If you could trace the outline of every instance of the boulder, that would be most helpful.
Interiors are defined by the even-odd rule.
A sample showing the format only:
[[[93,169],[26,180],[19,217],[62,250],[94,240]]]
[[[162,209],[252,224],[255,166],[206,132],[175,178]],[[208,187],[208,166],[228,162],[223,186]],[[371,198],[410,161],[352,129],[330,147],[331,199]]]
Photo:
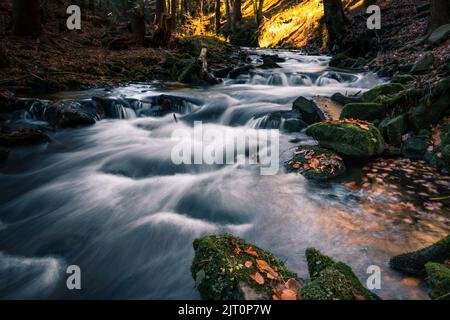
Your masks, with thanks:
[[[434,300],[450,300],[450,268],[442,264],[430,262],[425,265],[426,272],[430,289],[429,296]]]
[[[90,110],[82,106],[79,102],[73,101],[62,101],[57,104],[59,115],[58,125],[62,127],[72,127],[72,128],[85,126],[92,125],[96,123],[96,114],[95,110]]]
[[[311,125],[306,129],[306,133],[318,141],[321,146],[332,150],[344,156],[352,158],[368,158],[382,153],[384,149],[384,141],[382,135],[376,127],[369,123],[363,121],[351,120],[344,120],[326,121]]]
[[[392,95],[404,90],[405,88],[402,84],[398,83],[391,83],[387,84],[384,84],[376,87],[366,92],[362,95],[362,98],[364,102],[380,102],[383,97],[384,99],[384,96]]]
[[[415,136],[410,136],[405,142],[402,147],[402,152],[405,157],[412,159],[418,160],[423,159],[423,157],[427,150],[428,146],[426,139],[423,138],[425,137]]]
[[[307,262],[310,273],[311,281],[303,286],[300,291],[301,298],[305,300],[355,300],[359,299],[368,300],[376,300],[380,299],[376,295],[365,288],[349,266],[341,262],[336,262],[331,258],[322,254],[321,252],[313,248],[308,248],[306,251]]]
[[[233,69],[228,75],[230,79],[235,79],[239,76],[243,74],[248,74],[251,69],[255,68],[251,65],[244,65]]]
[[[429,71],[434,64],[435,62],[435,58],[432,52],[426,52],[416,61],[411,70],[411,73],[416,74],[425,73],[423,72]]]
[[[36,129],[21,129],[16,131],[8,132],[0,132],[0,146],[11,147],[21,146],[25,146],[43,143],[48,141],[49,137],[45,133],[40,130]]]
[[[408,274],[413,275],[424,276],[426,271],[425,268],[426,263],[430,262],[434,262],[441,263],[450,258],[450,235],[449,235],[432,245],[414,252],[409,253],[401,254],[392,258],[389,263],[390,267],[396,270]]]
[[[300,114],[300,118],[309,125],[326,119],[324,112],[318,107],[316,103],[311,100],[307,99],[303,97],[299,97],[294,101],[292,109]]]
[[[281,68],[281,67],[277,62],[276,56],[275,56],[266,55],[262,57],[263,63],[263,64],[258,66],[258,68],[267,69]]]
[[[294,152],[293,158],[287,162],[285,165],[288,172],[298,172],[308,179],[315,180],[325,180],[338,177],[345,173],[346,169],[343,159],[334,152],[318,146],[308,146],[299,146]]]
[[[450,24],[446,24],[441,26],[434,30],[428,38],[427,40],[430,44],[434,45],[438,45],[446,40],[450,35]]]
[[[202,299],[214,300],[272,299],[275,285],[280,279],[291,279],[300,285],[296,274],[288,270],[282,262],[270,253],[244,240],[228,234],[222,235],[211,235],[195,239],[193,243],[195,255],[191,268],[191,272]]]
[[[350,58],[344,53],[339,53],[335,55],[334,55],[330,61],[329,64],[330,67],[343,68],[350,68],[354,66],[356,62],[356,59]]]
[[[402,136],[407,133],[408,129],[407,124],[406,117],[404,114],[399,116],[392,119],[387,119],[380,124],[379,128],[381,132],[386,139],[387,142],[392,145],[397,146],[401,145],[402,141]]]
[[[378,103],[366,102],[359,103],[350,103],[345,105],[340,115],[340,119],[356,119],[369,121],[373,121],[377,119],[381,119],[385,116],[385,112],[386,108],[383,104]]]
[[[412,129],[417,132],[421,129],[427,129],[432,125],[436,124],[440,120],[444,114],[450,110],[450,77],[442,79],[431,86],[431,90],[421,99],[416,107],[411,109],[408,113],[408,121]]]
[[[338,103],[342,105],[345,105],[351,103],[357,103],[362,102],[362,98],[360,97],[352,97],[344,96],[344,95],[340,93],[336,93],[331,96],[331,100]]]
[[[415,79],[412,75],[408,74],[395,74],[393,78],[392,77],[392,82],[395,83],[406,84],[415,80]]]

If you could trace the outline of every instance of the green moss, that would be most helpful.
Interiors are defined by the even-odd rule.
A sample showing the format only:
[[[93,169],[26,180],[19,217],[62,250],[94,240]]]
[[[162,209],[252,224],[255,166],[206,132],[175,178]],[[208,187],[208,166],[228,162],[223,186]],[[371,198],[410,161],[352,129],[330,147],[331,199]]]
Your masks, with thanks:
[[[244,298],[244,294],[240,288],[240,282],[255,290],[256,293],[268,299],[272,296],[272,289],[269,284],[269,280],[266,277],[263,285],[259,285],[249,276],[257,271],[256,266],[256,259],[260,259],[265,261],[279,273],[280,277],[286,280],[290,278],[297,279],[297,275],[286,268],[284,264],[270,253],[241,239],[228,234],[221,235],[212,235],[199,238],[194,240],[193,245],[195,252],[195,256],[191,268],[192,275],[202,298],[212,300],[238,300]],[[252,256],[242,251],[238,254],[235,249],[238,247],[244,250],[250,246],[257,252],[258,257]],[[252,266],[248,268],[244,265],[248,261],[252,262]]]
[[[402,84],[398,83],[388,83],[390,84],[386,84],[378,86],[364,93],[362,97],[364,102],[372,102],[381,101],[379,100],[383,98],[383,96],[392,95],[404,90],[405,90],[405,88]]]
[[[340,115],[340,119],[346,119],[344,118],[353,119],[357,119],[369,121],[372,121],[376,119],[381,119],[385,116],[385,112],[386,108],[383,104],[367,102],[365,103],[350,103],[345,105]]]
[[[437,300],[450,300],[450,269],[444,265],[436,263],[430,262],[425,265],[426,270],[428,277],[428,282],[431,290],[429,294],[432,299]]]
[[[414,252],[402,254],[394,257],[390,260],[390,266],[394,269],[408,274],[415,275],[425,275],[425,264],[428,262],[438,262],[440,263],[447,259],[450,259],[450,235],[430,246],[420,250]]]
[[[313,279],[317,278],[322,271],[328,267],[329,267],[336,263],[333,259],[325,255],[324,255],[318,250],[314,248],[307,248],[305,252],[306,257],[307,261],[309,274],[311,279]]]
[[[396,146],[401,145],[402,141],[402,136],[406,133],[408,129],[407,127],[406,118],[404,115],[401,115],[397,117],[389,120],[385,125],[385,135],[389,144]]]
[[[312,281],[305,285],[300,291],[301,297],[306,300],[353,300],[358,297],[362,297],[367,300],[379,299],[377,296],[365,288],[349,266],[341,262],[336,262],[331,258],[323,254],[319,251],[313,248],[307,248],[306,253],[308,267]]]
[[[313,124],[306,129],[306,133],[318,141],[321,146],[328,148],[344,156],[359,158],[368,158],[382,153],[384,149],[384,140],[379,130],[371,124],[367,124],[367,128],[363,128],[358,125],[341,121],[334,121],[332,122],[324,122]]]

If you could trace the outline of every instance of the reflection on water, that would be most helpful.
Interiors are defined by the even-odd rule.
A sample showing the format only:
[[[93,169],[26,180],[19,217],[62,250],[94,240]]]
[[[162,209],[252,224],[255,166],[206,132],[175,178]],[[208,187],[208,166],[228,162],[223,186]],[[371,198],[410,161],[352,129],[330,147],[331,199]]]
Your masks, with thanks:
[[[123,114],[122,120],[103,120],[91,127],[74,130],[68,129],[55,132],[50,144],[31,149],[15,150],[1,172],[0,238],[0,283],[0,296],[10,298],[182,298],[195,299],[200,298],[190,274],[190,265],[193,257],[192,240],[201,235],[219,232],[229,232],[243,237],[271,251],[302,277],[307,277],[304,249],[313,246],[338,259],[349,263],[364,282],[368,265],[379,265],[383,273],[382,289],[376,293],[385,298],[415,299],[427,298],[426,287],[389,270],[387,263],[393,255],[428,245],[449,232],[448,203],[441,199],[425,204],[419,192],[411,194],[407,186],[395,188],[396,182],[386,184],[376,181],[378,176],[388,182],[389,176],[377,175],[369,177],[370,171],[390,168],[387,164],[368,165],[363,174],[357,172],[347,180],[324,185],[313,184],[296,175],[280,173],[275,176],[261,176],[258,166],[243,165],[217,166],[200,165],[176,166],[169,159],[174,142],[170,136],[177,127],[192,130],[192,121],[201,120],[220,132],[282,127],[282,121],[277,122],[267,116],[275,111],[289,111],[296,97],[330,96],[336,92],[355,94],[381,83],[372,73],[350,74],[327,70],[328,57],[302,57],[299,53],[279,51],[279,55],[286,58],[280,70],[259,70],[210,88],[167,87],[154,84],[138,84],[125,86],[108,91],[98,90],[76,93],[65,93],[64,97],[88,98],[93,95],[109,95],[151,101],[152,97],[166,93],[195,100],[188,108],[180,109],[179,121],[175,122],[172,113],[162,117],[146,116],[141,107]],[[281,163],[289,157],[290,150],[298,143],[311,143],[311,139],[300,133],[287,133],[282,131],[280,145]],[[82,291],[68,291],[65,287],[65,267],[72,264],[80,265],[82,272]],[[444,196],[448,181],[446,177],[433,176],[432,183],[437,189],[436,197]],[[357,188],[348,188],[347,183],[357,181]]]

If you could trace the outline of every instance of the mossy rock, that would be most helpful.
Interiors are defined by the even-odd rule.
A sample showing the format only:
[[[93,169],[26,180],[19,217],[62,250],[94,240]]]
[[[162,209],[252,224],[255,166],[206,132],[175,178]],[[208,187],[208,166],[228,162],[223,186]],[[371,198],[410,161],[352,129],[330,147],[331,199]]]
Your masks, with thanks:
[[[425,264],[428,262],[436,262],[441,263],[446,260],[450,258],[450,235],[449,235],[432,245],[417,251],[412,252],[399,255],[392,258],[389,263],[392,268],[398,271],[403,272],[407,274],[413,275],[417,275],[421,276],[425,275]]]
[[[435,62],[435,58],[432,52],[427,52],[419,58],[413,66],[411,70],[411,73],[416,74],[420,74],[425,72],[431,69]]]
[[[437,300],[450,300],[450,268],[449,268],[442,264],[430,262],[425,265],[428,278],[428,282],[430,287],[430,291],[429,294],[432,299]]]
[[[441,43],[447,39],[450,35],[450,24],[444,24],[439,27],[433,31],[427,40],[430,44],[435,45],[437,45]]]
[[[344,53],[339,53],[335,55],[334,55],[330,61],[329,64],[330,67],[343,68],[351,68],[356,63],[356,59],[351,58],[349,57]]]
[[[378,119],[382,119],[385,115],[386,108],[383,104],[367,102],[365,103],[350,103],[345,105],[340,115],[340,119],[346,119],[344,118],[353,119],[358,119],[362,120],[371,121]]]
[[[343,175],[346,171],[346,167],[342,158],[334,152],[318,146],[299,146],[295,151],[292,159],[286,163],[286,168],[288,172],[297,172],[303,175],[305,178],[313,180],[324,180],[336,178]]]
[[[392,119],[385,119],[380,123],[379,128],[381,132],[385,138],[388,143],[392,145],[397,146],[401,145],[402,141],[402,137],[408,130],[407,123],[405,114],[399,116]]]
[[[405,88],[402,84],[398,83],[391,83],[387,84],[384,84],[376,87],[364,93],[362,97],[364,102],[376,102],[380,101],[383,97],[384,96],[392,95],[402,91],[406,89]]]
[[[393,78],[392,77],[392,82],[395,83],[406,84],[411,82],[415,80],[414,76],[413,76],[409,74],[395,74]]]
[[[195,256],[191,268],[192,275],[202,298],[209,300],[240,300],[249,298],[248,291],[252,292],[251,297],[261,299],[270,299],[272,296],[272,288],[269,283],[269,279],[261,273],[264,279],[264,284],[260,285],[249,276],[259,270],[256,267],[256,259],[264,260],[285,280],[292,279],[298,279],[296,274],[287,269],[283,262],[276,258],[271,253],[260,248],[240,238],[227,234],[222,235],[211,235],[195,239],[193,245],[195,252]],[[250,247],[256,252],[257,257],[244,251]],[[250,261],[252,266],[248,267],[245,264]]]
[[[419,105],[408,112],[408,122],[413,130],[418,131],[421,129],[427,129],[432,125],[437,124],[444,114],[450,110],[450,77],[447,77],[433,84],[429,93],[422,98],[419,102]]]
[[[344,156],[352,158],[369,158],[382,153],[384,149],[384,140],[380,132],[376,127],[369,123],[366,123],[362,126],[355,123],[344,120],[338,120],[336,121],[329,121],[313,124],[306,129],[306,133],[318,141],[321,146],[332,150]]]
[[[374,300],[379,299],[375,294],[371,292],[363,286],[357,277],[349,266],[341,262],[336,262],[331,258],[323,254],[319,251],[313,248],[306,249],[306,254],[310,276],[312,281],[306,284],[300,291],[301,298],[305,300],[353,300],[357,299]]]

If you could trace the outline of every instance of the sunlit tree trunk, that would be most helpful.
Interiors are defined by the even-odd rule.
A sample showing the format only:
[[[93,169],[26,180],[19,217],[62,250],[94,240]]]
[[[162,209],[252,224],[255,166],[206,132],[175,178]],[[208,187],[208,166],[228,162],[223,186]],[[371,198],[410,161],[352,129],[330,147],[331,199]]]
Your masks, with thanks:
[[[334,52],[342,50],[342,41],[346,34],[346,27],[349,23],[344,13],[341,0],[324,0],[324,13],[325,21],[328,32],[328,46],[331,51]]]
[[[215,28],[216,34],[218,34],[220,30],[221,13],[220,8],[221,10],[221,1],[219,0],[215,0]]]
[[[430,4],[431,16],[429,24],[429,31],[431,32],[440,26],[445,24],[449,24],[450,22],[450,1],[448,0],[430,0]]]
[[[40,0],[13,0],[13,28],[14,34],[22,36],[30,36],[37,37],[40,33],[41,29],[40,8]]]
[[[261,24],[262,20],[262,16],[263,10],[264,0],[253,0],[254,10],[254,12],[255,20],[258,27]]]

